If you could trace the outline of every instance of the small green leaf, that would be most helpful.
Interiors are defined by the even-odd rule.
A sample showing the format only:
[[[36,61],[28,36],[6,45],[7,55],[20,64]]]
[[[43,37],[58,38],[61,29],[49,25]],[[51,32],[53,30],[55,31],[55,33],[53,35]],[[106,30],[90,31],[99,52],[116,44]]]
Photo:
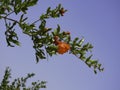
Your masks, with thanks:
[[[22,22],[26,21],[28,18],[29,17],[27,17],[23,19]]]
[[[40,59],[46,59],[45,54],[43,49],[38,49],[40,50],[36,50],[36,61],[38,64],[39,60]]]
[[[84,38],[83,38],[77,43],[81,46],[84,42]]]
[[[29,1],[25,3],[27,3],[27,6],[30,6],[28,7],[32,6],[37,5],[35,4],[39,1],[37,0],[27,0]]]
[[[51,11],[51,9],[50,11],[51,7],[48,7],[48,8],[46,12],[48,15]]]
[[[59,11],[61,8],[61,4],[59,4],[57,8],[58,8]]]
[[[94,73],[97,74],[97,72],[98,71],[94,70]]]
[[[79,39],[77,36],[73,41],[74,44],[76,44],[76,43]]]
[[[16,40],[14,40],[10,41],[19,46],[20,46],[20,42]]]
[[[58,23],[57,28],[58,31],[57,32],[58,34],[60,31],[60,25]]]

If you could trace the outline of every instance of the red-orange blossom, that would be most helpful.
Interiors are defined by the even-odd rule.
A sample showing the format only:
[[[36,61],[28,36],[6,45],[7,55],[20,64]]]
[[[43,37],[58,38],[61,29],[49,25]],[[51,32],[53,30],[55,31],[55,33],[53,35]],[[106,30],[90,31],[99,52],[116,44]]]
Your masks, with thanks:
[[[58,40],[59,37],[57,36],[54,37],[55,42],[54,42],[58,47],[57,51],[59,54],[63,54],[67,52],[69,49],[70,51],[70,45],[64,42]]]

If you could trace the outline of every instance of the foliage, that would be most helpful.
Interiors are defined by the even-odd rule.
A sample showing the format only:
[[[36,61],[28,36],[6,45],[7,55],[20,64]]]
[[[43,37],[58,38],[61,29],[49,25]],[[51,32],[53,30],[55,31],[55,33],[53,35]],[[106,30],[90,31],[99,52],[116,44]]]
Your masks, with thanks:
[[[102,68],[100,63],[96,60],[92,59],[92,54],[89,55],[88,53],[92,51],[93,46],[89,43],[85,43],[84,40],[84,38],[80,38],[76,37],[75,39],[71,39],[71,35],[69,31],[62,31],[60,25],[58,24],[56,29],[50,28],[52,27],[47,27],[47,20],[51,18],[59,18],[63,16],[67,11],[60,3],[56,8],[52,9],[51,7],[48,7],[45,13],[40,15],[39,18],[31,23],[30,23],[26,21],[30,18],[27,15],[29,8],[30,7],[34,6],[37,4],[38,0],[0,0],[0,20],[3,20],[6,28],[5,33],[7,45],[11,47],[18,46],[20,46],[19,38],[17,33],[16,30],[17,28],[15,27],[20,27],[23,33],[24,34],[30,37],[33,43],[33,48],[35,51],[36,62],[38,63],[40,60],[48,58],[49,55],[50,57],[57,54],[63,54],[67,52],[74,55],[79,59],[83,61],[88,67],[93,68],[95,74],[97,73],[97,69],[99,71],[103,71],[104,68]],[[41,81],[33,82],[31,83],[31,87],[27,87],[26,82],[27,84],[27,80],[35,75],[34,73],[29,74],[25,77],[23,77],[15,79],[11,82],[10,81],[11,75],[9,67],[7,68],[6,68],[4,76],[0,84],[0,90],[38,90],[42,88],[46,88],[46,81]],[[12,17],[17,17],[16,19]]]
[[[20,89],[25,90],[39,90],[41,88],[46,88],[46,81],[43,81],[39,82],[41,81],[33,82],[31,83],[31,87],[27,87],[26,82],[27,84],[28,79],[33,77],[35,74],[33,73],[29,74],[28,73],[26,77],[23,77],[15,79],[14,79],[11,83],[9,79],[11,78],[11,71],[8,66],[5,71],[5,74],[3,79],[0,85],[0,90],[22,90]]]
[[[33,21],[32,23],[28,23],[27,20],[29,17],[26,16],[29,7],[36,5],[36,2],[37,4],[38,0],[0,0],[0,20],[4,20],[5,25],[6,29],[5,33],[7,44],[8,46],[13,47],[16,45],[20,46],[19,38],[16,32],[16,28],[14,27],[18,26],[21,28],[22,32],[30,37],[33,42],[33,47],[35,51],[36,60],[37,64],[41,59],[46,59],[48,55],[49,56],[52,56],[58,54],[59,54],[57,48],[58,50],[58,45],[55,44],[55,39],[53,38],[57,36],[59,39],[59,41],[66,43],[70,45],[69,54],[73,54],[74,55],[84,62],[88,67],[92,67],[93,68],[95,73],[97,73],[97,70],[102,71],[103,71],[103,68],[101,68],[101,64],[98,63],[98,60],[96,60],[92,59],[92,55],[88,56],[87,52],[89,52],[92,50],[93,46],[89,43],[84,43],[84,38],[79,39],[78,37],[72,40],[71,37],[70,32],[62,31],[60,25],[59,26],[58,24],[56,29],[54,29],[50,27],[48,28],[46,25],[47,21],[45,20],[52,18],[59,18],[64,15],[67,10],[60,4],[56,7],[57,8],[51,9],[49,6],[45,13],[39,16],[38,20]],[[18,18],[16,19],[10,17],[13,15],[18,16]],[[64,54],[63,52],[62,54]]]
[[[33,6],[37,4],[38,0],[0,0],[0,20],[3,20],[6,28],[5,33],[7,44],[8,46],[13,47],[16,45],[18,46],[20,45],[19,38],[16,32],[16,26],[20,27],[23,33],[29,36],[33,42],[33,47],[35,51],[36,60],[37,64],[41,59],[46,59],[48,55],[49,56],[52,56],[58,54],[63,54],[69,51],[69,54],[73,54],[74,55],[84,62],[88,67],[92,67],[95,73],[97,73],[97,70],[102,71],[103,71],[103,68],[101,68],[101,64],[98,63],[98,60],[96,60],[92,59],[92,55],[87,56],[89,51],[90,53],[93,47],[90,43],[84,43],[84,38],[81,38],[81,39],[77,37],[76,38],[72,40],[71,37],[70,32],[64,31],[62,31],[60,25],[57,25],[57,28],[55,29],[46,26],[47,22],[47,19],[54,18],[59,18],[63,16],[67,10],[60,4],[55,8],[53,9],[50,7],[49,6],[45,13],[39,16],[38,20],[33,21],[32,23],[28,23],[27,21],[29,17],[26,16],[29,7]],[[33,74],[28,74],[28,76],[24,78],[20,78],[16,79],[9,85],[9,80],[11,73],[10,75],[10,71],[7,67],[4,77],[4,78],[1,84],[0,89],[0,90],[4,90],[3,88],[3,87],[7,88],[5,90],[20,90],[16,88],[24,87],[23,88],[23,90],[33,90],[32,88],[35,90],[38,90],[37,87],[39,88],[43,87],[40,85],[44,84],[44,82],[38,83],[36,82],[32,83],[32,86],[34,87],[30,88],[26,88],[26,86],[25,84],[27,79],[35,75]],[[56,44],[55,37],[58,37],[58,41],[63,43],[59,44]],[[10,17],[13,15],[18,16],[18,18],[16,19]],[[65,50],[61,50],[63,49],[67,47],[65,46],[69,47]]]

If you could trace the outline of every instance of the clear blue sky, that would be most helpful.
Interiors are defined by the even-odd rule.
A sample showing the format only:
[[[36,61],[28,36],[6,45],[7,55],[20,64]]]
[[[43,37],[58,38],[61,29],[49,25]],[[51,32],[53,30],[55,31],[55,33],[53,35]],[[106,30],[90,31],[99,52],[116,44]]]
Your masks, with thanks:
[[[119,71],[120,65],[120,31],[120,0],[74,0],[76,1],[70,0],[40,0],[37,6],[34,7],[29,10],[29,13],[30,21],[36,20],[42,12],[43,14],[45,10],[46,10],[48,6],[55,7],[60,3],[68,10],[64,17],[59,18],[61,19],[56,19],[48,20],[48,26],[55,28],[57,24],[60,24],[62,29],[68,31],[70,31],[73,38],[76,37],[80,37],[84,36],[86,41],[92,43],[94,47],[93,51],[94,57],[95,59],[99,59],[99,62],[102,63],[102,64],[105,69],[105,71],[96,75],[93,73],[92,69],[88,68],[84,63],[72,55],[67,54],[54,56],[51,58],[49,58],[49,61],[45,60],[41,61],[37,64],[35,62],[34,50],[32,48],[32,43],[30,39],[30,38],[25,35],[22,35],[20,31],[19,33],[20,35],[21,47],[19,47],[11,48],[6,46],[4,32],[3,34],[4,29],[3,25],[4,26],[2,21],[0,21],[0,26],[1,24],[0,31],[1,34],[0,39],[0,81],[3,74],[5,67],[9,65],[12,70],[12,72],[13,78],[21,76],[25,76],[27,73],[32,72],[36,73],[36,76],[31,80],[29,81],[36,80],[45,80],[49,83],[47,83],[47,88],[42,90],[120,90],[120,69]]]

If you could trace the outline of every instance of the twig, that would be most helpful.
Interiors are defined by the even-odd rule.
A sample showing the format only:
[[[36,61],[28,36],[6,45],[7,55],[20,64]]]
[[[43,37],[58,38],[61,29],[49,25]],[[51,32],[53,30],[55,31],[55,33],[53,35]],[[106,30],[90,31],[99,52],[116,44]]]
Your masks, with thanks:
[[[5,16],[0,16],[1,17],[8,20],[13,21],[19,24],[19,22],[18,21],[11,18],[9,18]]]
[[[10,12],[10,13],[6,15],[6,17],[15,12],[14,11]]]
[[[39,19],[35,21],[31,24],[34,24],[38,22],[39,21],[41,20]]]

